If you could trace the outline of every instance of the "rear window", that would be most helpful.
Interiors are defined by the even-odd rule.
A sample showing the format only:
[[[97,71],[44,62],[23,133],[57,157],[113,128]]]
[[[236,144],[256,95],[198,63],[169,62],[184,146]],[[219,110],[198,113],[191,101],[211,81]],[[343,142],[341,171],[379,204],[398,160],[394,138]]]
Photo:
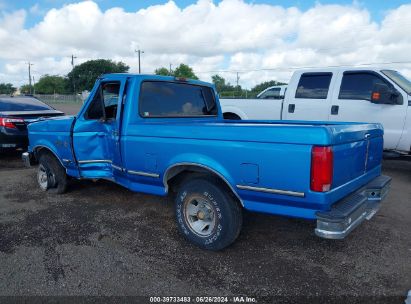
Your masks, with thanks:
[[[54,109],[38,100],[34,98],[28,97],[23,97],[1,98],[0,96],[0,112],[15,111],[37,111],[52,110]]]
[[[213,116],[217,115],[217,108],[213,90],[209,87],[180,83],[156,81],[146,81],[141,84],[140,99],[140,115],[147,118],[154,117],[190,117]]]
[[[299,81],[296,93],[295,98],[314,99],[326,99],[327,97],[332,75],[332,73],[303,73]]]

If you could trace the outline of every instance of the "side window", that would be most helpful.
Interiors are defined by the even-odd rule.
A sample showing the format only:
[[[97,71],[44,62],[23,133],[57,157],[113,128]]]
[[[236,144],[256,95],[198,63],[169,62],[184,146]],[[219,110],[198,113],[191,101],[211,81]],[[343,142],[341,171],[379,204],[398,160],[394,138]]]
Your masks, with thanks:
[[[217,115],[217,107],[214,95],[214,91],[208,87],[183,83],[178,83],[159,81],[144,81],[141,86],[139,105],[140,116],[147,118],[154,117],[186,117],[213,116]]]
[[[330,84],[332,76],[332,73],[305,73],[302,74],[297,87],[295,98],[314,99],[326,99],[327,97]]]
[[[120,83],[104,83],[102,86],[102,92],[104,104],[105,116],[106,120],[111,120],[116,119],[119,95],[120,87]]]
[[[345,99],[366,100],[371,101],[371,96],[372,90],[375,84],[385,84],[390,85],[378,76],[374,74],[370,73],[362,72],[345,72],[342,79],[339,95],[339,99]]]
[[[281,89],[279,88],[272,88],[262,93],[259,97],[259,99],[280,99],[280,93]]]
[[[112,120],[116,118],[118,99],[119,97],[120,83],[116,82],[112,82],[108,83],[102,83],[99,88],[94,97],[85,115],[86,119],[99,120],[99,119]]]
[[[88,108],[86,113],[85,114],[85,118],[87,119],[94,120],[98,120],[104,118],[104,109],[101,96],[101,90],[99,87],[99,89],[95,94],[91,103]]]

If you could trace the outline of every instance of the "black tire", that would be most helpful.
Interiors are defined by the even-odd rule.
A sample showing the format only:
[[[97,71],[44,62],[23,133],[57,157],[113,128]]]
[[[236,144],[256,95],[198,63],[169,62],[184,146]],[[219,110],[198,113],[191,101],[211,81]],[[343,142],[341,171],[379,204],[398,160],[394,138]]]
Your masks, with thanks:
[[[50,193],[62,194],[62,193],[66,192],[68,182],[68,178],[64,167],[60,163],[56,157],[49,153],[43,152],[39,157],[39,163],[37,175],[37,180],[39,185],[41,189]],[[47,178],[41,182],[41,176],[42,172],[46,174]],[[43,184],[46,183],[46,185]]]
[[[237,115],[233,113],[224,113],[223,116],[224,119],[229,120],[241,120],[241,118]]]
[[[226,186],[221,186],[221,182],[209,177],[200,177],[202,178],[187,179],[181,183],[180,187],[175,199],[175,210],[177,223],[179,230],[186,239],[197,246],[203,249],[216,251],[225,248],[235,241],[239,234],[242,226],[242,210],[237,200]],[[203,230],[194,228],[200,223],[200,227],[205,227]],[[193,210],[196,215],[192,216]],[[210,223],[208,227],[205,226]]]

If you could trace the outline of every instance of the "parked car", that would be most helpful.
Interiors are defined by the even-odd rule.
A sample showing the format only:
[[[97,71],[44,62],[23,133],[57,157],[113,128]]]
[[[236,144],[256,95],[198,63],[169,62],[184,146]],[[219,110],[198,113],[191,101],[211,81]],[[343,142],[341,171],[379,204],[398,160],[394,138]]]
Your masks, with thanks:
[[[162,76],[118,74],[108,74],[99,78],[88,99],[77,116],[69,116],[31,123],[29,127],[29,150],[22,155],[27,166],[39,163],[37,177],[40,188],[45,191],[63,193],[66,189],[69,177],[76,179],[107,179],[134,191],[164,196],[174,192],[177,225],[184,237],[204,249],[218,250],[230,245],[237,237],[242,227],[242,210],[246,210],[308,219],[317,221],[316,234],[321,237],[335,239],[343,238],[364,220],[373,217],[388,190],[391,178],[381,175],[381,164],[383,141],[383,130],[380,124],[314,122],[248,121],[224,121],[214,86],[203,82]]]
[[[261,92],[255,97],[258,99],[283,99],[287,88],[287,85],[276,85],[278,86],[273,86],[269,87]]]
[[[286,91],[284,100],[220,100],[225,119],[298,120],[309,120],[367,122],[382,123],[385,131],[384,140],[384,148],[397,153],[398,155],[411,154],[411,82],[396,71],[384,69],[344,68],[325,68],[296,71],[293,75]]]
[[[28,144],[27,129],[27,124],[42,117],[48,117],[65,115],[64,113],[53,108],[33,97],[18,97],[0,96],[0,150],[18,149],[19,148],[27,149]]]

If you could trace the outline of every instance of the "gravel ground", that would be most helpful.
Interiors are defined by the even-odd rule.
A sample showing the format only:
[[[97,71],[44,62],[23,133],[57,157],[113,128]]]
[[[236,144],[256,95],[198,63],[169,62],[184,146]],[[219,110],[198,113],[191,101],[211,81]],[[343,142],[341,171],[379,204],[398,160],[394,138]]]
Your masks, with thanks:
[[[17,154],[0,155],[0,295],[73,295],[118,296],[131,295],[148,296],[205,295],[209,296],[244,295],[257,297],[260,302],[278,300],[294,302],[301,297],[311,296],[316,300],[331,296],[345,296],[365,302],[370,296],[385,297],[382,303],[404,303],[398,296],[404,297],[411,288],[411,186],[411,162],[399,161],[384,161],[384,173],[393,177],[392,189],[379,213],[370,221],[365,223],[343,241],[330,241],[317,238],[313,232],[314,224],[308,221],[256,214],[246,214],[243,230],[239,238],[233,245],[221,252],[206,252],[190,245],[178,234],[170,199],[133,193],[113,183],[85,181],[73,183],[67,194],[58,196],[44,193],[36,186],[34,169],[24,169]],[[269,296],[281,296],[276,298],[265,298]]]

